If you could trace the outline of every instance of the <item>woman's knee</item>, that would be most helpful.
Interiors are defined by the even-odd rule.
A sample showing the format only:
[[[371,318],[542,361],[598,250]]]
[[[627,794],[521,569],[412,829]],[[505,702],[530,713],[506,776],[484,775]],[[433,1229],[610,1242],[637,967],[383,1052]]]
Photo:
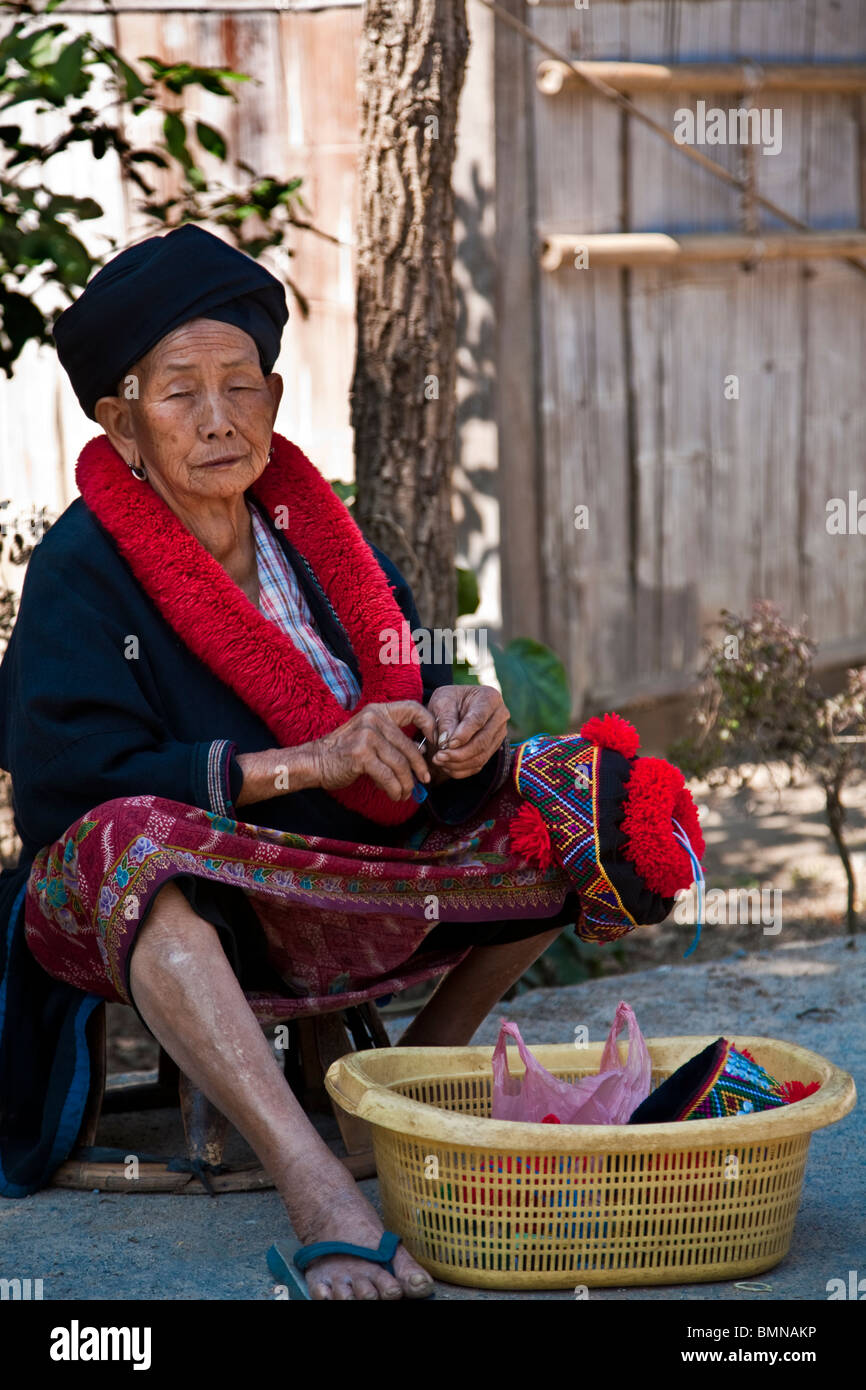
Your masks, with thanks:
[[[130,982],[142,978],[144,972],[171,975],[186,974],[218,951],[223,954],[218,934],[213,925],[197,914],[178,887],[170,880],[155,893],[146,918],[136,933],[130,960]]]

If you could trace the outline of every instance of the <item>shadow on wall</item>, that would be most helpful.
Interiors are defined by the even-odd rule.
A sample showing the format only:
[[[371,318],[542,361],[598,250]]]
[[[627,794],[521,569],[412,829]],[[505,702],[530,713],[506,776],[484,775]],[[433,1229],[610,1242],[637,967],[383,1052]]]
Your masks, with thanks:
[[[454,490],[461,500],[462,516],[456,528],[457,551],[468,556],[472,540],[484,537],[485,521],[476,499],[498,500],[495,442],[491,445],[493,456],[476,461],[467,457],[464,430],[474,422],[495,424],[495,327],[494,323],[495,265],[491,236],[483,229],[494,202],[493,190],[483,186],[478,164],[473,164],[471,173],[472,195],[456,197],[456,274],[458,367],[457,374],[458,403],[457,414],[459,470],[454,481]],[[496,559],[499,541],[484,539],[480,548],[474,551],[473,569],[479,573],[491,558]]]

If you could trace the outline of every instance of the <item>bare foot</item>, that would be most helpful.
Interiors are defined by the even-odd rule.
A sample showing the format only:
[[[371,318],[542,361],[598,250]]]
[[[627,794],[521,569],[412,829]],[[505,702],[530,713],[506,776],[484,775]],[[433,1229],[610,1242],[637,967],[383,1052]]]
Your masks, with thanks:
[[[338,1240],[376,1249],[385,1229],[373,1207],[357,1189],[353,1178],[338,1160],[329,1155],[334,1166],[295,1169],[283,1194],[293,1227],[305,1245],[321,1241]],[[396,1300],[404,1297],[415,1299],[429,1296],[434,1281],[400,1243],[393,1258],[394,1277],[383,1266],[352,1256],[332,1255],[315,1260],[304,1273],[312,1300]]]

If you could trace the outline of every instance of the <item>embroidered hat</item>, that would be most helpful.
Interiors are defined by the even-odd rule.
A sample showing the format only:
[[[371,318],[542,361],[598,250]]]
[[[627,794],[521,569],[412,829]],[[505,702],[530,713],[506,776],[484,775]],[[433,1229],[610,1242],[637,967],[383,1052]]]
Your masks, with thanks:
[[[518,747],[513,773],[515,787],[525,802],[510,824],[510,847],[528,862],[546,869],[554,859],[572,875],[584,913],[577,932],[584,940],[612,941],[637,926],[660,922],[672,911],[675,894],[701,877],[699,861],[705,850],[695,805],[679,769],[659,758],[637,756],[640,736],[629,722],[610,712],[583,724],[579,737],[539,734]]]
[[[758,1112],[795,1102],[819,1089],[820,1083],[778,1082],[744,1049],[739,1051],[730,1040],[721,1037],[680,1067],[645,1099],[630,1116],[629,1123],[660,1123],[683,1120],[711,1119]]]

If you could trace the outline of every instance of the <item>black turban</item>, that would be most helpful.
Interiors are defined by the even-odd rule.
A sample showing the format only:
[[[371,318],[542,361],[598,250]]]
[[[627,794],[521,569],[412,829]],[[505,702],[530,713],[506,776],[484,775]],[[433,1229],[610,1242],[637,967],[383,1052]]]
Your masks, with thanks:
[[[205,317],[236,325],[256,341],[263,374],[271,372],[279,352],[281,333],[289,315],[283,285],[252,258],[191,222],[166,234],[153,236],[117,255],[92,278],[76,301],[57,318],[53,330],[57,353],[85,413],[94,420],[94,405],[100,397],[114,394],[128,369],[170,332],[193,318]]]

